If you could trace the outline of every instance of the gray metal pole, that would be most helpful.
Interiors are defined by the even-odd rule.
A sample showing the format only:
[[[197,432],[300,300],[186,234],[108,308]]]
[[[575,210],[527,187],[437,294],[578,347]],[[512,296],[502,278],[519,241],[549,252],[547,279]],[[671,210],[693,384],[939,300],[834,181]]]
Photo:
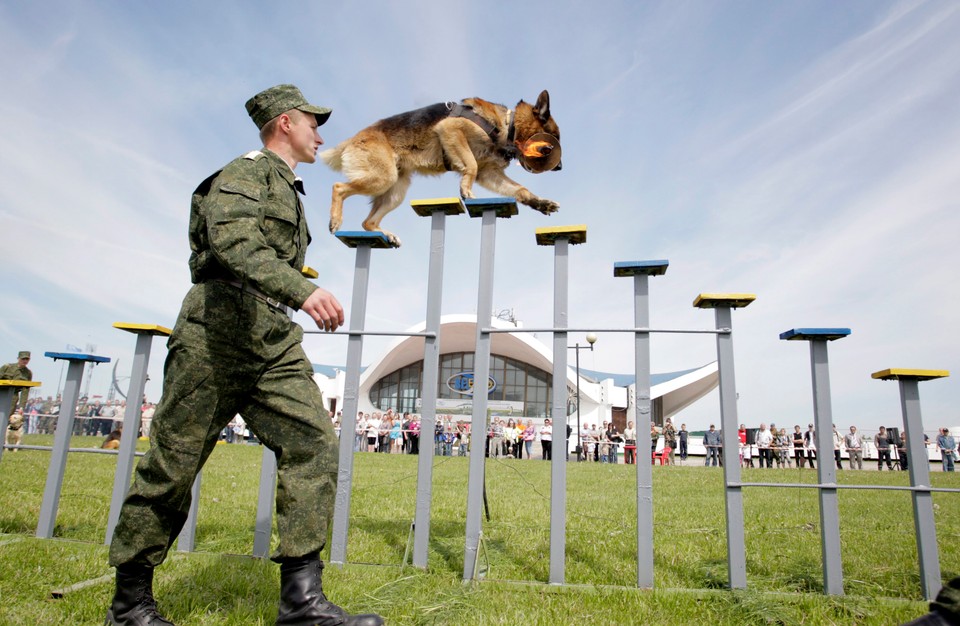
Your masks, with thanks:
[[[194,551],[196,542],[196,529],[198,516],[202,471],[197,473],[197,475],[191,489],[191,501],[186,522],[181,530],[177,540],[177,551],[190,552]]]
[[[932,494],[926,491],[914,490],[912,494],[914,510],[914,519],[920,570],[921,586],[926,600],[934,600],[941,587],[941,573],[939,561],[936,528],[933,509]],[[917,378],[900,377],[899,381],[902,412],[909,450],[908,455],[908,469],[912,487],[930,487],[929,465],[924,440]]]
[[[52,538],[54,531],[70,439],[72,432],[76,406],[85,363],[84,360],[69,359],[66,380],[61,398],[60,412],[55,433],[54,447],[49,465],[36,534],[40,538]]]
[[[652,460],[645,452],[647,447],[640,444],[641,439],[638,435],[635,452],[637,481],[637,587],[642,588],[654,588],[653,510]],[[651,393],[650,336],[645,332],[635,332],[635,402],[637,418],[636,426],[638,433],[643,433],[652,420]],[[648,275],[638,273],[634,278],[634,326],[640,328],[649,326],[649,288]]]
[[[104,543],[110,545],[114,530],[119,520],[122,505],[130,485],[141,419],[141,401],[144,393],[153,335],[141,332],[137,337],[126,406],[123,419],[123,427],[117,459],[110,509]]]
[[[9,423],[10,411],[15,395],[20,389],[9,386],[2,386],[0,389],[0,433],[5,437]],[[2,460],[2,456],[6,439],[0,443],[0,460]]]
[[[825,593],[832,595],[843,595],[843,583],[839,523],[838,493],[836,488],[826,485],[836,485],[836,470],[832,429],[833,423],[830,390],[827,348],[827,339],[810,339],[810,346],[813,387],[814,412],[817,446],[819,451],[818,480],[822,486],[819,490],[819,496],[821,531],[821,544]]]
[[[425,433],[433,432],[432,427],[435,422],[439,372],[441,310],[446,213],[440,210],[432,213],[425,330],[434,332],[435,336],[424,338],[423,385],[421,392],[421,444]],[[412,562],[415,567],[427,568],[428,560],[432,498],[432,474],[434,445],[420,445],[419,450],[413,549]],[[483,439],[471,433],[471,456],[477,453],[478,443],[481,457],[483,453]],[[462,206],[457,202],[458,208]]]
[[[732,333],[722,333],[717,335],[718,368],[723,448],[723,466],[725,485],[725,510],[726,514],[729,586],[733,589],[742,589],[747,587],[746,572],[745,537],[742,489],[738,486],[740,479],[737,403],[732,337]],[[732,310],[729,305],[718,305],[715,310],[716,329],[732,329]]]
[[[474,364],[474,385],[471,427],[471,439],[475,441],[479,437],[481,441],[486,437],[487,429],[488,384],[490,368],[491,335],[481,330],[490,324],[492,308],[495,242],[496,236],[496,209],[489,208],[482,211],[482,218],[479,269],[477,317],[477,334]],[[476,445],[469,458],[466,528],[463,580],[472,580],[476,569],[481,533],[485,462],[485,456],[482,448],[477,450]]]
[[[566,473],[568,444],[566,437],[567,423],[567,349],[568,333],[557,330],[553,334],[552,420],[550,526],[550,555],[549,584],[563,584],[565,580]],[[568,327],[568,257],[569,243],[566,238],[557,238],[554,244],[554,316],[553,325],[556,330]]]
[[[269,554],[275,498],[275,489],[277,474],[277,468],[276,455],[267,447],[263,446],[256,517],[253,551],[253,556],[260,558],[266,558]]]
[[[359,383],[363,342],[363,335],[350,335],[348,341],[343,410],[343,417],[341,427],[338,479],[334,514],[330,555],[331,563],[343,565],[346,561],[346,551],[352,488],[354,443],[356,426],[356,416],[359,404]],[[371,246],[361,243],[356,248],[356,256],[350,322],[350,331],[364,331],[368,292]]]

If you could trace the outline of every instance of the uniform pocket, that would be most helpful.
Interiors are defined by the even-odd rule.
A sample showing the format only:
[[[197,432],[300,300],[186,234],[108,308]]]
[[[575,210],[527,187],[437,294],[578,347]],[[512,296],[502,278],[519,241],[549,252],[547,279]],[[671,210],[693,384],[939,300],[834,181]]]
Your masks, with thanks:
[[[263,223],[263,232],[268,244],[276,250],[280,259],[289,260],[295,256],[297,249],[299,215],[295,209],[278,203],[268,203],[263,206],[264,218]]]

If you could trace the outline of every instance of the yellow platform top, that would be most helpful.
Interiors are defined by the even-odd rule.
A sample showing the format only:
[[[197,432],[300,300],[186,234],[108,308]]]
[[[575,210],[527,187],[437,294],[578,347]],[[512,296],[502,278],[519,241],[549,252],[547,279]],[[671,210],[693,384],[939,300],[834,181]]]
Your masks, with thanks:
[[[949,371],[945,370],[904,369],[902,368],[890,368],[885,370],[874,372],[871,376],[875,379],[889,380],[906,379],[913,379],[921,381],[947,377],[949,376]]]
[[[116,322],[112,326],[118,329],[127,331],[136,334],[146,334],[158,336],[168,336],[172,333],[171,329],[157,325],[143,324],[120,322]]]
[[[725,294],[711,293],[701,293],[693,302],[693,306],[697,308],[716,308],[721,307],[738,308],[742,308],[747,306],[756,299],[756,294],[740,293]]]
[[[456,215],[464,213],[466,210],[462,201],[459,197],[448,197],[446,198],[420,199],[411,201],[411,206],[418,215],[424,217],[429,216],[436,212],[441,212],[447,215]]]
[[[41,385],[41,382],[37,381],[11,380],[0,380],[0,387],[36,387]]]
[[[580,225],[562,226],[537,228],[535,231],[536,241],[538,245],[554,245],[558,239],[567,239],[571,245],[585,243],[587,239],[587,226],[582,224]]]
[[[309,266],[304,266],[301,270],[301,274],[305,277],[311,279],[317,279],[319,275],[318,271],[313,268]]]

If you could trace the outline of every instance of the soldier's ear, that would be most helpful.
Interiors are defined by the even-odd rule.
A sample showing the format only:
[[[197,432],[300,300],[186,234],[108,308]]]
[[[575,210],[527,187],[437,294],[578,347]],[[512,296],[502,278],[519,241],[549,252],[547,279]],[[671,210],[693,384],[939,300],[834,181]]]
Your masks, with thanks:
[[[539,96],[534,107],[534,111],[540,121],[544,124],[550,117],[550,112],[549,95],[547,90],[543,90]]]

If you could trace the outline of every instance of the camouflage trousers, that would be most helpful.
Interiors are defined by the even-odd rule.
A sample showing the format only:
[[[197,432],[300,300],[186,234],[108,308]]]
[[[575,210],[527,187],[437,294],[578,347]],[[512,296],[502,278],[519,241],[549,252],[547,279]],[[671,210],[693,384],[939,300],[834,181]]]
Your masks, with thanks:
[[[162,396],[153,417],[150,451],[140,460],[111,542],[109,563],[114,566],[132,562],[160,565],[187,518],[194,479],[213,450],[223,428],[239,413],[261,442],[276,454],[278,470],[276,503],[279,544],[272,558],[299,557],[324,548],[335,497],[338,460],[337,437],[312,376],[313,370],[301,347],[302,330],[281,312],[231,286],[211,282],[195,285],[186,297],[168,345]]]

